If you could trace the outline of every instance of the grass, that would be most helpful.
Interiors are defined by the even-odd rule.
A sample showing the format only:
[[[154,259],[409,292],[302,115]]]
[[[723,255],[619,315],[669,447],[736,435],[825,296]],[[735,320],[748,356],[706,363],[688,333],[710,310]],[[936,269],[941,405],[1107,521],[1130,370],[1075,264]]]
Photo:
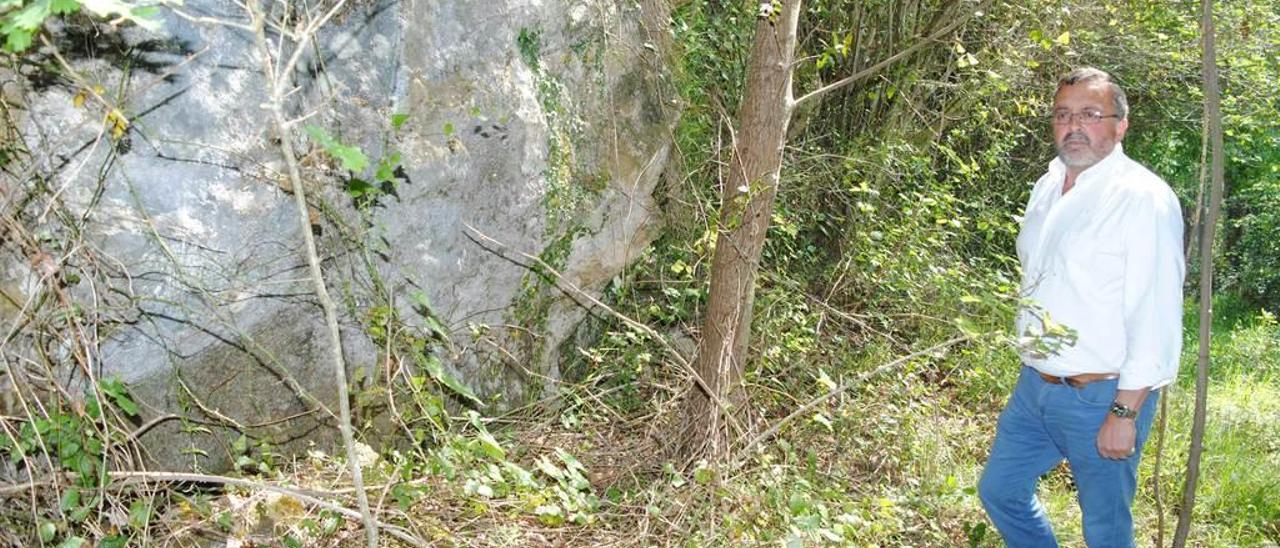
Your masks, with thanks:
[[[912,361],[851,388],[788,426],[734,468],[701,463],[681,472],[668,463],[663,442],[679,420],[677,387],[689,384],[640,338],[606,330],[593,348],[585,350],[580,384],[562,387],[561,406],[502,418],[472,417],[443,436],[439,446],[384,452],[381,461],[365,469],[385,519],[407,528],[429,543],[474,546],[1002,546],[974,492],[1000,411],[1018,372],[1017,359],[1004,343],[985,339]],[[1270,316],[1229,301],[1220,308],[1236,315],[1215,323],[1213,374],[1203,464],[1190,546],[1269,546],[1280,537],[1280,399],[1280,331]],[[762,294],[751,401],[767,425],[842,382],[906,353],[952,335],[944,321],[919,340],[875,336],[830,318],[818,323],[802,297],[786,290]],[[177,495],[183,502],[158,505],[147,534],[179,543],[231,538],[264,544],[346,546],[360,542],[359,523],[267,492],[228,490]],[[1161,477],[1155,478],[1154,433],[1143,462],[1135,518],[1141,546],[1152,546],[1157,531],[1156,484],[1163,499],[1166,543],[1170,541],[1182,487],[1193,403],[1195,346],[1187,344],[1180,380],[1166,393],[1169,413]],[[312,454],[259,479],[329,492],[349,492],[341,458]],[[1063,466],[1043,480],[1040,493],[1064,547],[1083,547],[1075,495]]]
[[[993,434],[995,418],[1017,373],[1016,358],[998,346],[976,344],[945,357],[891,374],[820,411],[812,421],[793,429],[758,460],[755,472],[738,478],[729,498],[754,502],[723,513],[722,527],[693,534],[692,545],[722,545],[740,542],[874,545],[885,546],[1002,546],[973,493]],[[1194,521],[1189,546],[1262,546],[1280,542],[1280,443],[1280,356],[1275,350],[1280,338],[1274,319],[1266,313],[1242,311],[1235,302],[1221,304],[1225,318],[1215,324],[1212,376],[1203,456]],[[1166,391],[1168,420],[1159,481],[1164,515],[1164,543],[1171,542],[1184,479],[1194,396],[1195,344],[1187,344],[1179,381]],[[1083,546],[1079,510],[1065,465],[1042,481],[1041,494],[1063,546]],[[1135,507],[1135,525],[1141,545],[1154,546],[1159,520],[1155,498],[1155,432],[1140,471],[1140,491]],[[891,349],[871,344],[842,366],[853,372],[873,367],[893,354]],[[1188,338],[1195,339],[1194,316],[1187,325]],[[789,392],[817,394],[813,385]],[[790,497],[775,493],[778,485],[788,486]]]

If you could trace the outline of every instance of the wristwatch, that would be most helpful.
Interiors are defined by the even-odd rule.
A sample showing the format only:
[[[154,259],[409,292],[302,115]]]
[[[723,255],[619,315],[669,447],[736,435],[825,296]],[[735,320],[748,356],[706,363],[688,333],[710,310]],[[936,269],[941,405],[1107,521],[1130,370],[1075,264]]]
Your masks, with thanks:
[[[1138,415],[1138,410],[1127,406],[1119,402],[1113,402],[1110,408],[1110,414],[1122,419],[1136,419]]]

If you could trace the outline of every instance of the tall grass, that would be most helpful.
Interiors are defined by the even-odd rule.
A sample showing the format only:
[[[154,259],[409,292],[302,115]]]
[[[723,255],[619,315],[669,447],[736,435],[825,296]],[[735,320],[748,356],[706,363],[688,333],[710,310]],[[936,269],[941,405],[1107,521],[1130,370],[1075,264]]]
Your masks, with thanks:
[[[1002,546],[976,499],[974,486],[984,464],[998,414],[1018,372],[1017,357],[999,343],[978,342],[935,359],[921,360],[849,392],[801,424],[797,424],[759,457],[758,466],[734,480],[723,494],[727,500],[751,501],[742,507],[721,512],[722,527],[693,534],[693,544],[723,545],[735,541],[833,543],[891,546]],[[1280,386],[1280,332],[1272,315],[1223,299],[1213,337],[1213,363],[1204,454],[1191,546],[1262,546],[1280,542]],[[1154,546],[1158,525],[1155,485],[1159,481],[1168,542],[1181,498],[1194,397],[1195,323],[1192,317],[1186,324],[1188,338],[1178,382],[1164,391],[1169,415],[1163,453],[1157,457],[1154,431],[1140,470],[1140,490],[1134,509],[1139,545]],[[795,395],[822,393],[821,374],[836,378],[874,367],[902,351],[890,342],[868,341],[858,345],[845,344],[763,354],[773,393],[792,395],[771,401],[779,404]],[[1083,546],[1079,510],[1069,470],[1064,464],[1041,481],[1041,494],[1063,546]],[[761,344],[783,346],[793,335],[780,324],[798,325],[792,313],[778,316],[779,329],[762,331]],[[1154,476],[1157,458],[1163,460],[1160,479]]]

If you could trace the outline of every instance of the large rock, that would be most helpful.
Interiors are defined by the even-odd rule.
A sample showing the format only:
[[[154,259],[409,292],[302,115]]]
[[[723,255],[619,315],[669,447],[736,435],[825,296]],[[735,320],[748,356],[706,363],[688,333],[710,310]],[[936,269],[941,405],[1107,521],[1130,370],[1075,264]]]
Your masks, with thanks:
[[[251,33],[167,16],[156,34],[137,29],[91,34],[75,23],[53,28],[59,49],[76,74],[43,71],[56,62],[48,49],[25,54],[37,60],[19,75],[0,73],[27,152],[4,166],[5,215],[18,219],[26,236],[5,239],[0,312],[7,327],[20,317],[52,317],[71,306],[83,311],[79,322],[27,321],[4,353],[27,372],[0,382],[36,385],[34,369],[51,366],[77,394],[89,378],[120,378],[143,405],[142,421],[173,413],[142,436],[153,463],[168,468],[225,469],[242,447],[229,442],[241,431],[285,451],[333,438],[336,397],[323,315],[309,278],[300,230],[318,233],[328,286],[341,309],[345,358],[356,379],[385,379],[384,336],[371,325],[393,321],[418,330],[447,367],[491,407],[500,408],[554,391],[560,354],[586,313],[575,291],[598,294],[651,241],[655,226],[652,192],[666,159],[675,112],[663,60],[666,15],[660,2],[420,1],[384,2],[354,4],[323,29],[295,75],[289,113],[366,152],[373,162],[399,154],[395,182],[356,200],[347,190],[374,178],[374,168],[347,175],[299,130],[294,136],[311,194],[310,225],[305,228],[294,206],[274,129],[264,108],[266,85]],[[244,22],[232,2],[187,1],[187,11]],[[521,253],[539,257],[563,276],[553,283],[530,270]],[[112,138],[113,107],[130,122],[123,134]],[[448,336],[432,335],[430,317],[442,324]],[[98,84],[103,102],[84,92]]]

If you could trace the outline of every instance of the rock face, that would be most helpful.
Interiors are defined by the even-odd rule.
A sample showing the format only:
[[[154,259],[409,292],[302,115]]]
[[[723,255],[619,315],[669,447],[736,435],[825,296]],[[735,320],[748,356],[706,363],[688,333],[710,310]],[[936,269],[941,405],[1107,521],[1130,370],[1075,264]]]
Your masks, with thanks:
[[[245,445],[229,442],[241,433],[285,452],[334,438],[335,394],[323,315],[310,283],[300,230],[317,233],[329,288],[340,308],[347,367],[366,390],[415,361],[388,360],[387,341],[423,340],[417,351],[431,354],[493,409],[553,392],[562,347],[586,314],[579,291],[597,296],[654,235],[653,189],[666,160],[676,114],[664,64],[666,14],[661,2],[387,0],[351,5],[321,30],[293,77],[289,114],[368,155],[370,166],[355,174],[347,171],[300,127],[281,137],[263,107],[267,86],[252,35],[247,30],[164,15],[160,30],[88,31],[73,20],[52,30],[69,70],[21,69],[0,74],[22,146],[3,164],[4,213],[24,228],[4,242],[0,316],[6,326],[56,314],[52,301],[84,311],[76,323],[27,321],[4,351],[6,361],[59,373],[74,394],[98,378],[120,378],[142,406],[140,422],[168,415],[141,436],[154,467],[216,470],[228,467]],[[300,221],[278,145],[282,137],[296,144],[310,195],[309,228]],[[233,3],[203,0],[185,3],[189,13],[246,23]],[[42,375],[30,371],[0,380],[9,389],[34,386]],[[57,63],[49,48],[26,54],[48,62]],[[546,263],[535,271],[530,255]]]

